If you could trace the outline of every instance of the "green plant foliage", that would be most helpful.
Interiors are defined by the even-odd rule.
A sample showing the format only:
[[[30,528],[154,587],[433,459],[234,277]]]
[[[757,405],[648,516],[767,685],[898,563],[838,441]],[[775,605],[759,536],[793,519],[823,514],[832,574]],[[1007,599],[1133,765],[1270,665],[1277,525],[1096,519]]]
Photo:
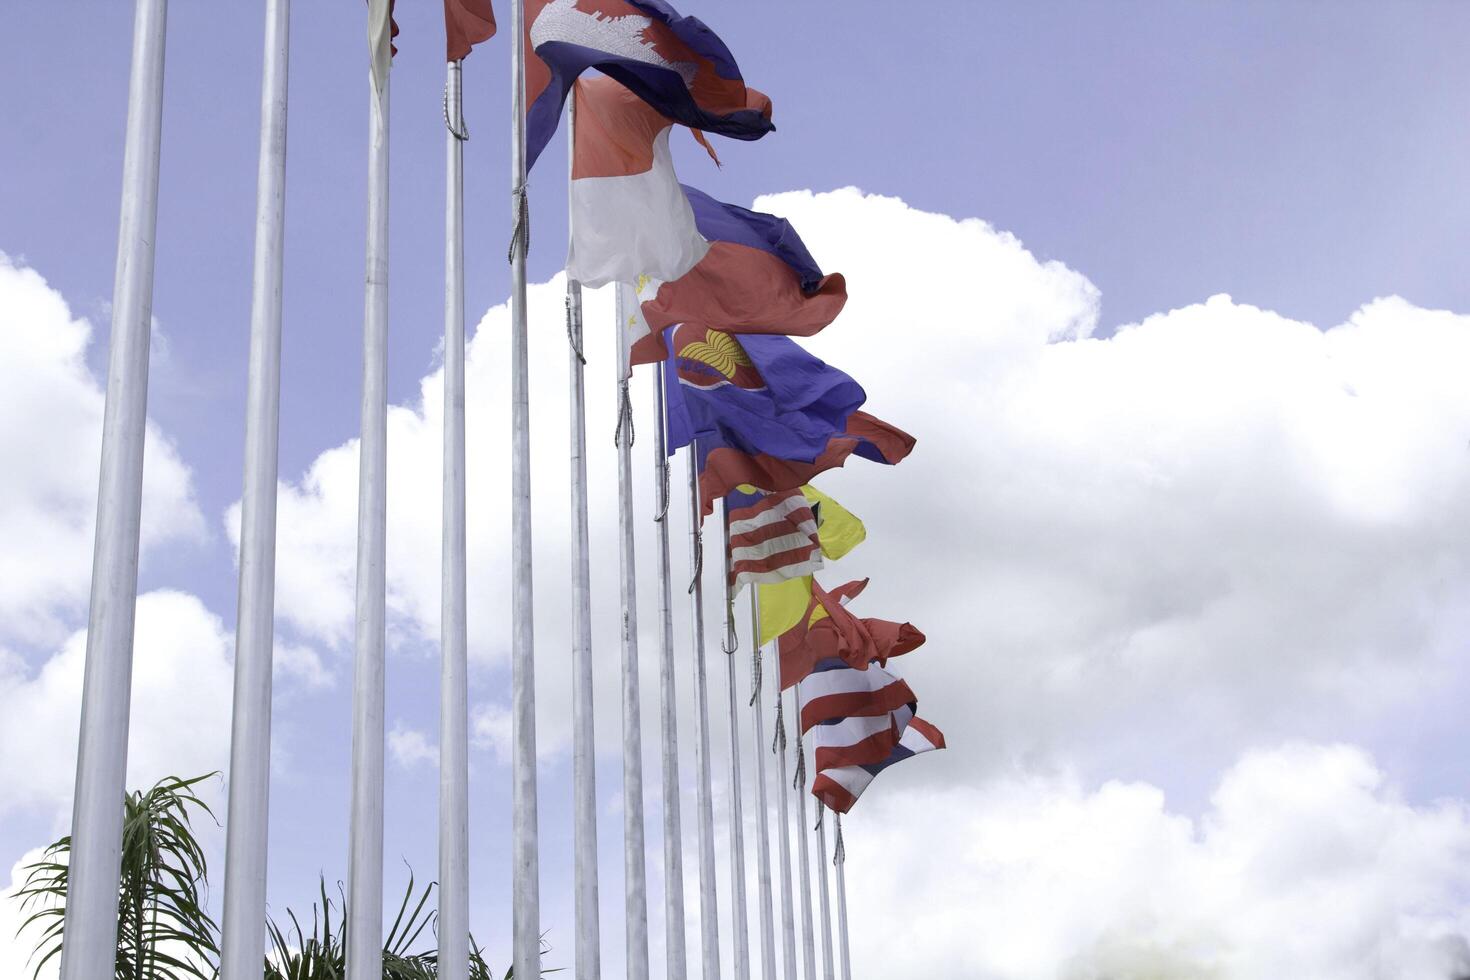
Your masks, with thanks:
[[[214,773],[185,780],[169,777],[145,792],[134,792],[125,798],[118,890],[118,925],[115,980],[212,980],[218,956],[217,927],[207,911],[207,872],[204,854],[191,828],[191,810],[213,815],[193,788]],[[67,836],[48,847],[40,861],[27,867],[27,878],[16,895],[26,914],[20,930],[39,929],[35,953],[33,977],[62,950],[71,838]]]

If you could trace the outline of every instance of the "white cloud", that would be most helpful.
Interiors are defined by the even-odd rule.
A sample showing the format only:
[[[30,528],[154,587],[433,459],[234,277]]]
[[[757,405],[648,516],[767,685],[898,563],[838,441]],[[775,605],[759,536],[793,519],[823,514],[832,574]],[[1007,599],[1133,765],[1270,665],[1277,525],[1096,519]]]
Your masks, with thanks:
[[[995,978],[999,980],[1102,980],[1109,977],[1230,980],[1449,980],[1470,970],[1470,809],[1458,802],[1413,808],[1400,799],[1365,754],[1353,747],[1296,744],[1244,756],[1222,776],[1202,820],[1171,813],[1162,790],[1148,784],[1111,782],[1087,793],[1071,778],[1011,778],[983,787],[876,795],[847,821],[849,900],[855,958],[866,974]],[[887,925],[894,914],[903,918],[901,931]]]
[[[390,754],[396,764],[405,769],[412,769],[420,765],[437,766],[439,758],[438,748],[424,732],[411,728],[399,720],[387,734],[387,746]]]
[[[231,641],[221,622],[193,596],[168,590],[140,595],[137,608],[127,787],[148,786],[166,775],[191,776],[227,768],[232,690]],[[14,659],[0,669],[0,786],[0,814],[24,808],[53,813],[60,829],[72,797],[86,636],[84,630],[75,634],[33,674]]]
[[[5,460],[5,477],[0,482],[0,634],[0,641],[39,645],[57,642],[86,605],[90,579],[104,394],[84,360],[93,329],[86,320],[74,318],[64,299],[36,272],[0,252],[0,384],[6,410],[0,418],[0,459]],[[142,541],[144,557],[165,543],[197,540],[204,534],[204,523],[193,496],[190,473],[167,438],[150,425],[145,453]]]
[[[24,908],[14,895],[22,888],[27,876],[26,867],[42,858],[44,849],[37,848],[25,853],[12,866],[8,883],[0,892],[0,976],[30,980],[37,964],[32,958],[39,929],[35,925],[21,933],[22,922],[40,906]],[[57,975],[60,966],[54,959],[40,972],[38,980],[50,980]]]

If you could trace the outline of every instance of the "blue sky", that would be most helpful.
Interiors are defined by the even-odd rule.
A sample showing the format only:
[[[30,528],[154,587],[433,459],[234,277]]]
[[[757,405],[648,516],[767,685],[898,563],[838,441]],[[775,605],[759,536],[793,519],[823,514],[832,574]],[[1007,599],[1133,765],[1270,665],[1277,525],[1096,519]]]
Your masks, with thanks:
[[[1229,803],[1298,764],[1363,805],[1367,824],[1402,805],[1418,820],[1463,789],[1462,657],[1470,595],[1455,545],[1465,541],[1463,433],[1467,408],[1440,369],[1470,327],[1431,311],[1470,312],[1470,205],[1462,187],[1470,166],[1470,6],[1451,2],[946,2],[893,6],[687,1],[734,49],[749,81],[773,97],[778,131],[755,145],[723,143],[718,171],[689,140],[675,139],[683,178],[726,200],[854,187],[908,207],[852,196],[778,198],[826,266],[849,272],[854,310],[814,347],[859,376],[886,414],[936,450],[890,473],[844,473],[832,483],[863,504],[874,539],[851,573],[875,575],[872,615],[910,618],[950,646],[909,671],[954,716],[971,709],[989,720],[924,772],[895,777],[891,792],[975,793],[1002,817],[1108,807],[1107,780],[1155,788],[1208,850],[1207,827],[1254,826]],[[150,416],[172,444],[202,523],[148,550],[139,589],[180,589],[231,630],[235,580],[225,512],[239,498],[261,35],[258,5],[175,3],[170,11]],[[281,463],[305,513],[342,515],[354,495],[303,483],[301,474],[357,433],[367,94],[362,12],[356,4],[298,3],[293,11]],[[9,94],[0,163],[0,251],[42,277],[94,331],[84,361],[97,375],[106,353],[131,18],[127,3],[20,0],[0,38],[0,83]],[[438,364],[442,279],[442,24],[433,4],[402,4],[393,89],[390,399],[406,408],[404,446],[436,415],[411,413]],[[317,872],[343,874],[350,653],[306,594],[280,616],[283,641],[314,652],[332,683],[280,683],[272,904],[303,901]],[[507,283],[506,39],[479,49],[466,65],[468,313],[474,322],[503,299]],[[434,624],[412,580],[399,593],[388,717],[434,740]],[[476,927],[503,949],[505,774],[489,733],[476,756]],[[433,772],[411,760],[392,770],[388,858],[432,874]],[[544,762],[547,922],[562,964],[570,960],[565,754]],[[554,143],[533,175],[531,281],[551,280],[563,261],[565,153]],[[603,757],[604,932],[609,976],[619,975],[617,754]],[[34,680],[86,616],[71,585],[52,630],[0,633],[17,677]],[[0,866],[57,835],[59,805],[42,800],[0,811]],[[476,703],[502,704],[503,662],[487,598]],[[942,561],[921,550],[937,533],[925,502],[952,501],[974,523],[953,531]],[[481,521],[497,526],[498,429],[486,423]],[[1052,976],[1020,950],[1012,960],[975,961],[964,976]],[[554,591],[566,567],[555,517],[538,564],[538,589]],[[549,342],[537,390],[558,419],[563,365]],[[42,394],[35,403],[8,396],[15,432],[43,426],[54,410]],[[501,311],[484,320],[483,372],[499,382]],[[1352,317],[1358,326],[1313,362],[1299,325],[1330,336]],[[7,293],[0,322],[18,337],[41,322]],[[558,512],[565,498],[553,468],[539,480],[538,515]],[[1424,914],[1463,933],[1470,903],[1456,897]],[[1005,780],[1061,780],[1024,806]],[[1060,931],[1049,944],[1104,951],[1104,939]],[[542,452],[560,459],[565,428],[545,422]],[[540,637],[543,672],[556,672],[559,633]],[[1227,958],[1226,976],[1269,975],[1270,968]],[[652,748],[655,691],[646,668],[644,712]],[[335,538],[299,560],[331,567]],[[1093,369],[1073,379],[1062,346]],[[962,622],[955,610],[973,600],[984,622]],[[612,423],[597,413],[588,421],[595,444]],[[549,287],[545,330],[560,337]],[[1324,385],[1323,370],[1366,374]],[[925,368],[934,350],[966,353]],[[992,432],[984,411],[1017,424]],[[1466,877],[1433,885],[1458,896]]]

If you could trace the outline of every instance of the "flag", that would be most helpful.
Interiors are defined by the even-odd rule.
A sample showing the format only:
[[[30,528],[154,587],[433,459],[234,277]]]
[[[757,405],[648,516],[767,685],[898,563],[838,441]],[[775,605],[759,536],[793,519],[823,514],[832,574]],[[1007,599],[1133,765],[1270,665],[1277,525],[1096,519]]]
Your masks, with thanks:
[[[729,526],[731,561],[730,586],[735,593],[747,583],[779,582],[810,574],[823,564],[816,517],[803,494],[798,490],[767,494],[749,487],[741,487],[725,497]]]
[[[821,548],[824,557],[829,560],[839,560],[864,541],[866,536],[866,529],[863,522],[833,499],[809,483],[801,488],[804,495],[810,503],[817,518]]]
[[[872,664],[865,670],[856,670],[840,659],[827,659],[816,664],[813,672],[801,681],[800,730],[805,732],[820,724],[842,717],[868,717],[885,716],[906,705],[915,706],[917,699],[905,681],[890,670]]]
[[[893,465],[909,454],[915,439],[895,427],[857,410],[867,395],[854,379],[805,351],[790,338],[774,335],[735,335],[682,324],[665,332],[675,356],[664,374],[670,453],[697,440],[703,514],[712,513],[713,501],[744,483],[768,492],[798,489],[822,471],[843,465],[850,454]]]
[[[446,32],[447,60],[451,62],[462,60],[470,53],[472,46],[492,37],[496,31],[496,23],[490,0],[444,0]]]
[[[682,188],[692,208],[699,233],[710,243],[707,253],[682,277],[658,284],[651,297],[643,303],[643,312],[653,332],[634,348],[634,363],[650,363],[667,357],[666,339],[658,332],[675,323],[735,333],[811,336],[835,320],[847,300],[845,280],[839,272],[825,276],[788,220],[720,202],[687,184]]]
[[[892,765],[919,754],[945,748],[946,744],[943,734],[939,729],[921,718],[915,716],[909,719],[899,740],[887,757],[876,763],[834,767],[820,771],[814,780],[811,793],[829,808],[839,813],[847,813],[876,776]]]
[[[392,58],[397,51],[391,40],[399,34],[398,27],[392,16],[393,0],[368,0],[368,39],[370,54],[370,70],[375,92],[380,95],[387,80]]]
[[[814,726],[809,735],[812,744],[814,767],[819,773],[827,769],[875,764],[884,761],[898,745],[914,711],[914,705],[905,705],[879,716],[856,716],[835,718]]]
[[[806,619],[778,637],[781,688],[785,689],[803,680],[823,661],[836,658],[861,671],[870,663],[886,664],[889,658],[906,654],[921,646],[927,640],[922,632],[908,623],[900,623],[881,619],[856,617],[845,606],[866,587],[867,580],[848,583],[829,592],[814,582]]]
[[[642,277],[673,279],[682,276],[704,257],[710,246],[697,230],[694,213],[674,172],[668,141],[674,123],[611,77],[590,77],[577,80],[573,96],[576,116],[571,185],[571,236],[566,274],[592,289],[616,281],[635,283]]]
[[[770,99],[746,86],[732,54],[715,33],[696,18],[681,16],[663,0],[525,0],[527,136],[528,169],[533,165],[556,129],[563,105],[575,79],[592,66],[617,80],[664,116],[687,126],[745,140],[757,139],[773,130]]]

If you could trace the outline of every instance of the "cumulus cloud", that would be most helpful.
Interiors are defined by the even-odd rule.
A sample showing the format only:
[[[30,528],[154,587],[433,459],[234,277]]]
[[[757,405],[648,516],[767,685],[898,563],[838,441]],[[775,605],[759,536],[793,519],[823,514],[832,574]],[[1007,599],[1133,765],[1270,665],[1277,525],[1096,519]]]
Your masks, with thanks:
[[[5,477],[0,484],[0,642],[41,646],[59,641],[86,605],[90,581],[104,392],[84,360],[93,332],[87,320],[74,317],[65,300],[35,271],[0,252],[0,384],[6,410],[0,418],[0,459],[5,459]],[[197,540],[204,534],[204,523],[194,498],[190,472],[168,439],[150,424],[145,452],[142,540],[144,557],[163,544]]]
[[[32,958],[38,930],[34,927],[22,933],[20,927],[33,909],[23,909],[15,896],[22,887],[27,876],[26,867],[42,858],[44,848],[36,848],[24,854],[12,866],[7,886],[0,890],[0,975],[9,978],[30,978],[37,965]],[[59,964],[53,960],[40,973],[37,980],[51,980],[59,971]]]
[[[1296,744],[1246,755],[1221,776],[1206,813],[1197,820],[1170,811],[1164,792],[1150,784],[1111,782],[1089,792],[1070,778],[1008,778],[981,788],[956,788],[883,799],[846,822],[854,957],[864,974],[1089,980],[1118,977],[1178,980],[1377,980],[1447,980],[1470,971],[1470,810],[1459,801],[1416,807],[1404,803],[1366,754],[1354,747]],[[896,894],[909,896],[902,943],[885,926]]]
[[[218,617],[209,612],[196,597],[174,591],[156,591],[140,595],[137,608],[127,787],[147,786],[167,775],[190,776],[225,769],[228,755],[230,709],[232,694],[231,639]],[[53,813],[59,828],[71,805],[86,637],[82,630],[72,635],[36,672],[28,671],[16,657],[0,665],[0,784],[7,788],[0,796],[0,815],[24,808]]]
[[[428,737],[424,732],[407,726],[399,720],[387,734],[387,746],[390,754],[396,764],[405,769],[412,769],[420,765],[437,766],[439,759],[438,747]]]

